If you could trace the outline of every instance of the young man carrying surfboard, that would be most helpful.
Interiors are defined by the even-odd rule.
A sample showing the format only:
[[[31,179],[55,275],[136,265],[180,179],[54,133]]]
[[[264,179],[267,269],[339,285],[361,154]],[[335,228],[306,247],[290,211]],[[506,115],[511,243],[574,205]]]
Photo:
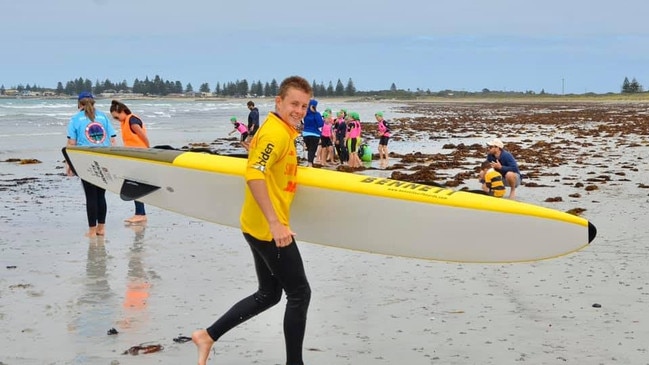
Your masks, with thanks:
[[[289,226],[290,208],[296,188],[297,154],[294,141],[299,135],[298,128],[306,113],[312,93],[310,83],[297,75],[284,80],[280,85],[279,94],[275,99],[275,112],[269,114],[251,142],[245,176],[246,183],[245,196],[240,218],[243,234],[251,249],[259,283],[257,292],[241,300],[207,329],[195,331],[191,337],[198,349],[198,365],[205,365],[214,342],[234,327],[280,302],[282,291],[286,292],[287,302],[284,320],[284,333],[288,365],[303,365],[302,348],[306,324],[306,317],[311,293],[300,253],[294,238],[295,234]]]

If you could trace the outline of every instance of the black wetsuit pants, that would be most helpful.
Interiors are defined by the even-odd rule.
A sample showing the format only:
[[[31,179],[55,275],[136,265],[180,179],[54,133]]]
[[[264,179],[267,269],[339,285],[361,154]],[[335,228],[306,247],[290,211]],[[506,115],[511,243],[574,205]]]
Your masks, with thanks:
[[[303,137],[307,150],[307,161],[312,164],[314,161],[318,146],[320,139],[320,137],[316,136],[305,136]]]
[[[341,163],[346,162],[350,159],[349,158],[348,150],[345,144],[344,135],[342,137],[338,136],[337,135],[335,147],[337,153],[339,157],[339,162]]]
[[[82,183],[86,199],[86,208],[88,223],[88,227],[94,227],[98,224],[105,224],[107,212],[107,208],[105,196],[105,190],[83,180]]]
[[[252,251],[258,282],[258,291],[250,296],[243,299],[237,303],[211,326],[206,329],[211,338],[216,341],[229,330],[278,303],[281,299],[282,289],[286,294],[287,302],[284,317],[284,331],[287,359],[286,365],[303,365],[302,350],[307,314],[311,293],[309,284],[306,277],[302,259],[295,240],[288,246],[278,249],[273,241],[260,241],[244,232],[244,236]]]

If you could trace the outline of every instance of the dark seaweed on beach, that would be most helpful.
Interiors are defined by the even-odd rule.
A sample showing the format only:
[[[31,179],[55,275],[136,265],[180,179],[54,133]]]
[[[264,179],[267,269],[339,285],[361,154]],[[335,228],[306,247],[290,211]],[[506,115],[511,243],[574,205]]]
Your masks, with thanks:
[[[141,344],[139,345],[133,346],[127,350],[122,353],[124,355],[128,354],[133,355],[137,355],[141,352],[140,351],[144,354],[152,353],[161,351],[163,350],[163,346],[158,344],[152,345],[147,345]]]

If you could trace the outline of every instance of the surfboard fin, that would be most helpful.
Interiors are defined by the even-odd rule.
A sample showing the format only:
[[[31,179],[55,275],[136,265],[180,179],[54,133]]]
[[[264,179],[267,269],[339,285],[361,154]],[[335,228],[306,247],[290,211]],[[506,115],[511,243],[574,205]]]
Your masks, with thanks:
[[[145,196],[161,188],[160,187],[152,185],[131,180],[125,179],[120,190],[120,197],[122,200],[129,201],[136,200]]]
[[[590,244],[593,240],[594,240],[597,234],[597,230],[595,226],[590,222],[588,222],[588,232],[589,237],[588,239]]]

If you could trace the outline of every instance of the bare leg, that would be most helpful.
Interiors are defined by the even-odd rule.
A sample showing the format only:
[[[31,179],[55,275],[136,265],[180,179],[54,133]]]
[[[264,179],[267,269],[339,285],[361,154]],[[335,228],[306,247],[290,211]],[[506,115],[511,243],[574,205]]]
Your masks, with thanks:
[[[386,168],[388,165],[388,149],[387,145],[384,145],[383,148],[384,162]]]
[[[198,355],[198,365],[206,365],[209,354],[210,351],[214,342],[205,329],[201,329],[203,330],[198,330],[192,333],[192,340],[197,347]]]
[[[314,161],[314,163],[320,164],[324,164],[324,163],[322,159],[323,151],[321,147],[319,146],[316,151],[316,155]]]
[[[354,153],[354,167],[360,168],[362,165],[359,155],[358,157],[358,153]]]
[[[384,151],[383,147],[380,143],[378,146],[379,162],[379,167],[381,168],[385,168],[384,155],[383,151]]]
[[[517,178],[516,174],[510,172],[506,174],[506,179],[510,187],[510,190],[509,199],[515,200],[515,192],[516,188]]]
[[[319,164],[323,164],[322,159],[322,149],[319,143],[316,149],[316,153],[314,162]]]

